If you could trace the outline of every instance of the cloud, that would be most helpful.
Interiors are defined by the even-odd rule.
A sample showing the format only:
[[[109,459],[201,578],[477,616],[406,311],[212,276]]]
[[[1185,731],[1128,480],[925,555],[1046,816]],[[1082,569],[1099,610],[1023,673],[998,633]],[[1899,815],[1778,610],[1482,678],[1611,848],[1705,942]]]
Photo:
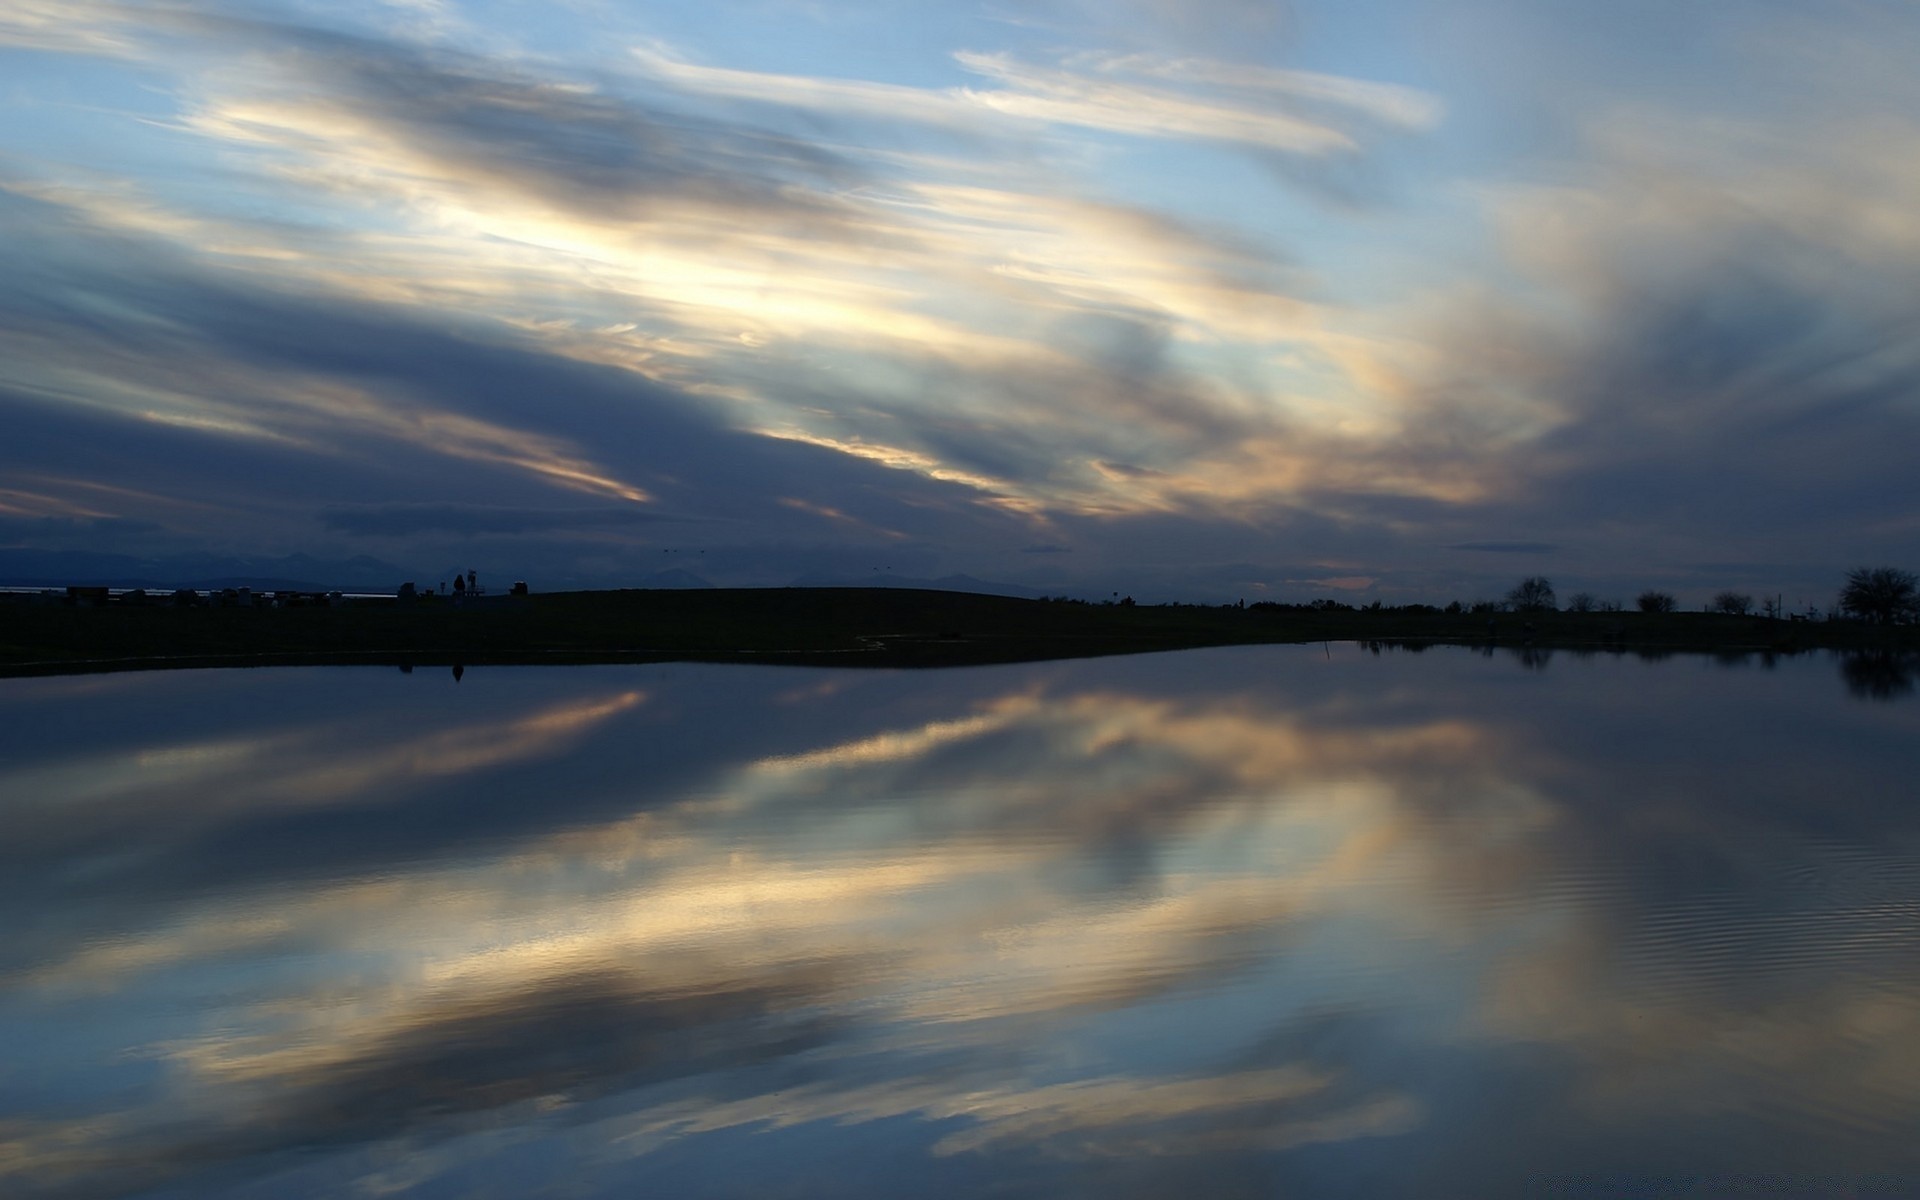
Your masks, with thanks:
[[[643,140],[661,119],[611,99],[580,100],[564,88],[501,80],[464,65],[449,88],[462,102],[429,112],[389,89],[390,66],[376,56],[368,69],[342,67],[356,124],[340,129],[311,106],[228,103],[211,107],[198,123],[202,131],[246,143],[266,138],[305,148],[318,142],[326,155],[389,176],[396,191],[434,194],[472,218],[525,238],[545,224],[558,240],[591,242],[601,276],[613,283],[632,268],[632,285],[657,292],[658,314],[683,340],[683,363],[733,373],[754,388],[757,404],[793,411],[794,403],[764,383],[754,359],[768,359],[767,374],[789,381],[801,338],[829,338],[856,352],[900,352],[1007,365],[1009,373],[1043,367],[1055,379],[1070,378],[1079,364],[1039,340],[930,311],[946,302],[928,284],[960,285],[962,291],[1009,292],[1098,315],[1164,305],[1189,329],[1236,337],[1286,337],[1302,327],[1302,305],[1272,289],[1283,285],[1258,252],[1143,210],[966,188],[908,185],[892,204],[852,203],[822,190],[822,179],[785,179],[786,142],[777,151],[750,137],[735,153],[719,126],[700,132],[701,153],[662,168],[604,161],[599,143]],[[499,210],[501,186],[568,207],[574,224],[564,229],[538,214]],[[715,221],[713,187],[757,210],[750,236],[729,217]],[[686,287],[658,291],[660,254],[683,258]],[[738,350],[742,340],[772,348],[730,364],[700,361],[723,344]],[[613,353],[612,338],[568,350],[584,357]],[[781,267],[774,275],[742,272],[742,256]],[[509,109],[513,120],[492,121],[492,108]],[[1018,259],[1002,265],[1012,235]],[[670,198],[663,208],[641,203],[647,197]],[[645,182],[644,197],[621,190]],[[424,151],[432,164],[407,160]]]
[[[133,518],[101,517],[35,517],[23,518],[0,516],[0,542],[17,542],[50,547],[61,546],[101,548],[134,544],[163,528],[155,522]]]
[[[1439,98],[1414,88],[1305,71],[1189,57],[1177,58],[1148,54],[1106,55],[1084,55],[1073,61],[1091,66],[1105,74],[1130,75],[1319,103],[1347,110],[1383,123],[1412,130],[1433,128],[1445,113]]]
[[[1025,119],[1078,126],[1137,136],[1211,139],[1301,154],[1324,154],[1357,148],[1352,137],[1331,127],[1285,113],[1251,108],[1139,85],[1114,83],[1068,70],[1023,64],[1005,55],[962,52],[955,57],[964,67],[1008,86],[1001,90],[968,93],[980,103],[995,111]]]
[[[1016,0],[1000,9],[1002,19],[1039,25],[1060,37],[1102,45],[1141,44],[1161,53],[1170,45],[1241,57],[1256,57],[1285,47],[1287,38],[1298,31],[1298,7],[1293,0]]]
[[[471,184],[516,189],[557,206],[602,218],[645,219],[658,203],[699,205],[727,219],[780,220],[799,230],[844,229],[852,213],[821,188],[850,189],[863,181],[853,165],[812,143],[745,126],[647,107],[585,85],[525,75],[495,61],[365,39],[307,33],[285,35],[301,68],[317,85],[301,108],[268,104],[260,115],[264,132],[277,120],[301,121],[322,137],[354,132],[329,123],[350,116],[366,120],[361,136],[391,139],[391,149],[455,173]],[[242,139],[250,129],[249,110],[244,105],[203,117]]]
[[[1240,427],[1148,351],[1165,336],[1153,327],[1168,319],[1182,340],[1288,338],[1312,329],[1311,307],[1287,293],[1298,285],[1284,264],[1262,248],[1138,208],[967,187],[912,185],[920,222],[912,237],[895,237],[888,271],[915,269],[920,297],[930,280],[1001,292],[1066,313],[1049,318],[1059,337],[1014,337],[954,320],[878,311],[843,271],[831,282],[802,268],[773,286],[793,297],[773,311],[737,308],[728,283],[697,308],[687,303],[700,289],[669,299],[682,330],[713,339],[746,321],[779,340],[761,351],[699,366],[733,374],[756,398],[749,402],[785,417],[764,427],[828,445],[855,446],[869,439],[838,434],[820,414],[846,410],[845,402],[806,407],[792,368],[798,356],[818,357],[817,348],[797,341],[799,334],[845,340],[850,350],[897,362],[911,374],[971,406],[987,394],[984,382],[1036,397],[1011,419],[980,414],[945,430],[916,412],[917,445],[900,446],[900,462],[931,452],[928,474],[993,481],[988,487],[1018,494],[1034,488],[1033,472],[1056,460],[1061,440],[1127,435],[1139,453],[1157,432],[1156,454],[1179,454],[1190,431],[1215,440]],[[840,271],[830,244],[815,240],[782,244],[779,253],[820,259],[817,267]],[[869,392],[872,406],[892,411],[912,402]],[[1115,404],[1130,406],[1139,400],[1126,424],[1113,423]],[[630,240],[633,229],[607,226],[604,237]],[[691,229],[676,245],[699,247],[701,233]],[[717,244],[710,251],[715,261],[735,248]],[[1085,407],[1063,402],[1077,393],[1089,397]],[[1023,440],[1043,443],[1013,457]],[[568,352],[593,357],[591,342]],[[836,290],[846,299],[823,303]],[[619,248],[611,266],[631,251]]]
[[[1109,568],[1179,583],[1242,562],[1262,579],[1374,578],[1381,595],[1496,585],[1451,547],[1517,528],[1598,579],[1657,569],[1668,586],[1814,586],[1839,526],[1855,559],[1899,555],[1917,525],[1898,457],[1911,423],[1900,332],[1912,321],[1898,269],[1916,253],[1898,23],[1763,21],[1718,45],[1712,69],[1738,84],[1772,71],[1807,102],[1786,113],[1733,88],[1714,112],[1638,57],[1631,104],[1601,62],[1626,45],[1601,16],[1590,70],[1566,58],[1554,20],[1515,20],[1513,64],[1477,91],[1433,65],[1454,94],[1294,67],[1310,48],[1261,39],[1296,28],[1291,13],[1225,1],[1198,11],[1032,4],[1005,11],[1007,38],[947,59],[947,76],[922,85],[756,71],[651,45],[601,64],[514,52],[511,32],[342,10],[327,29],[224,6],[76,7],[74,30],[115,40],[159,83],[139,131],[173,174],[61,165],[23,142],[7,182],[6,385],[20,438],[0,502],[36,515],[153,520],[157,538],[346,557],[364,534],[526,577],[618,578],[628,551],[665,531],[594,514],[609,506],[699,520],[709,548],[761,546],[760,567],[717,582],[775,582],[891,541],[932,558],[926,574],[1061,573],[1018,550],[1073,539],[1075,580],[1107,591]],[[1495,100],[1537,122],[1563,158],[1552,170],[1524,151],[1473,178],[1431,176],[1462,142],[1509,154],[1485,113]],[[1706,580],[1700,539],[1783,569],[1776,579]],[[451,517],[450,507],[582,514],[544,538],[515,531],[550,518]],[[51,9],[25,6],[0,31],[21,45],[54,37]],[[1205,204],[1141,184],[1171,152]],[[1248,158],[1334,206],[1248,182]],[[1670,29],[1731,31],[1717,16],[1676,14]],[[1191,556],[1223,530],[1242,538],[1205,564]],[[1410,137],[1433,139],[1440,158],[1406,154]]]
[[[1826,561],[1836,528],[1864,554],[1890,553],[1920,499],[1899,447],[1920,433],[1920,413],[1905,401],[1920,378],[1920,361],[1893,332],[1920,319],[1920,306],[1893,281],[1920,249],[1912,222],[1882,217],[1893,183],[1882,176],[1888,145],[1920,144],[1920,127],[1890,128],[1872,151],[1859,155],[1803,130],[1603,123],[1608,154],[1584,188],[1517,188],[1497,204],[1516,258],[1554,303],[1529,315],[1495,304],[1448,334],[1450,344],[1477,347],[1445,368],[1460,373],[1444,390],[1500,388],[1523,399],[1515,424],[1528,432],[1488,455],[1510,472],[1512,511],[1557,515],[1544,529],[1590,544],[1596,530],[1638,530],[1646,557],[1678,562],[1680,545],[1707,536],[1736,556]],[[1499,383],[1485,371],[1479,347],[1503,342]],[[1457,410],[1443,401],[1428,419],[1455,420]],[[1757,142],[1731,156],[1726,145]],[[1498,321],[1506,332],[1480,332]]]
[[[536,331],[491,337],[412,305],[382,305],[253,272],[181,261],[165,243],[93,224],[88,210],[14,197],[14,228],[59,230],[59,237],[10,241],[15,278],[58,277],[59,284],[8,293],[0,304],[9,313],[11,438],[0,458],[11,506],[25,515],[109,520],[118,511],[137,511],[179,537],[310,522],[341,536],[516,538],[535,527],[618,550],[654,541],[660,520],[695,521],[706,546],[769,541],[777,530],[798,535],[783,553],[803,555],[797,543],[843,540],[849,528],[779,502],[797,496],[876,528],[951,539],[984,533],[1026,544],[1032,533],[1008,512],[980,508],[978,486],[879,465],[858,455],[732,429],[702,400],[629,369],[554,352]],[[800,571],[786,567],[752,582],[783,582]],[[581,493],[622,503],[581,507]],[[476,564],[527,576],[507,562]],[[360,496],[388,496],[382,504],[351,503]]]
[[[1494,553],[1535,555],[1553,553],[1560,548],[1552,543],[1536,542],[1469,542],[1449,545],[1445,548],[1452,550]]]
[[[653,54],[641,64],[684,97],[565,76],[474,54],[258,21],[204,19],[196,29],[232,51],[206,73],[179,128],[251,166],[250,185],[300,216],[272,224],[185,212],[121,189],[34,183],[23,190],[91,230],[148,239],[272,290],[301,290],[339,309],[409,307],[430,323],[464,319],[463,338],[627,370],[672,387],[722,421],[976,491],[979,502],[1030,522],[1047,510],[1118,514],[1259,507],[1300,480],[1237,447],[1300,440],[1264,381],[1223,389],[1204,370],[1208,355],[1325,336],[1317,285],[1282,250],[1223,226],[1089,195],[1062,194],[1046,171],[984,187],[974,173],[687,111],[685,95],[752,94],[774,103],[773,122],[795,106],[858,104],[918,112],[895,94],[691,66]],[[428,454],[527,473],[566,490],[648,504],[670,500],[657,484],[586,449],[608,443],[582,412],[498,404],[496,386],[431,402],[402,369],[382,365],[378,388],[338,377],[365,352],[321,338],[328,355],[291,350],[317,378],[273,382],[238,363],[159,373],[171,393],[147,418],[305,453],[343,453],[351,442],[409,441]],[[1350,138],[1290,112],[1304,105],[1338,126],[1410,120],[1414,102],[1395,89],[1199,60],[1107,55],[1045,68],[991,54],[965,60],[1000,82],[994,104],[1069,106],[1092,128],[1160,120],[1170,133],[1280,143]],[[780,495],[854,517],[875,536],[917,535],[912,525],[789,488]],[[1145,492],[1116,484],[1096,462],[1130,462],[1192,483]],[[220,391],[276,395],[276,404],[222,402]],[[333,229],[352,211],[377,215],[376,228]],[[83,391],[102,392],[97,370],[75,361]],[[364,527],[332,516],[320,527],[344,536]],[[1326,456],[1324,442],[1294,457],[1302,465]],[[432,504],[431,496],[393,495],[396,505]],[[739,504],[704,515],[744,518]]]
[[[431,530],[464,534],[497,533],[520,535],[611,526],[624,527],[675,518],[662,514],[628,508],[606,509],[511,509],[494,506],[421,504],[413,505],[364,506],[328,509],[321,514],[322,523],[329,529],[356,536],[404,536]]]
[[[4,11],[0,11],[0,48],[122,58],[136,57],[140,41],[126,28],[138,18],[138,10],[107,0],[11,0]]]
[[[1149,138],[1198,138],[1311,156],[1358,149],[1356,139],[1333,123],[1337,114],[1358,115],[1397,126],[1424,130],[1439,118],[1438,102],[1412,89],[1332,76],[1195,59],[1144,55],[1082,55],[1055,67],[1026,63],[1004,54],[960,51],[953,57],[962,68],[1002,85],[995,89],[932,89],[863,81],[761,73],[692,64],[656,48],[639,48],[634,56],[649,75],[689,91],[887,121],[910,121],[977,134],[997,132],[994,117],[1043,126],[1064,126]],[[1307,108],[1323,109],[1329,119],[1305,116]],[[1141,78],[1177,86],[1172,88],[1143,85]]]
[[[642,72],[687,92],[768,103],[796,109],[844,113],[885,121],[908,121],[973,133],[986,133],[991,113],[957,90],[934,89],[853,79],[790,75],[711,66],[686,61],[662,46],[641,46],[631,52]]]

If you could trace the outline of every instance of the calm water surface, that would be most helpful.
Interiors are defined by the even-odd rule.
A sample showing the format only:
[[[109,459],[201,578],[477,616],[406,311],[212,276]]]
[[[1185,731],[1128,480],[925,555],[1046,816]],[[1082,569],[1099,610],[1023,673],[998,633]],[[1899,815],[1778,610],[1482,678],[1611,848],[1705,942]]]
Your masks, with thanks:
[[[1920,1194],[1920,708],[1898,672],[1813,657],[1766,664],[1259,647],[927,674],[668,665],[606,668],[219,671],[0,682],[0,1194],[57,1197],[1344,1196]]]

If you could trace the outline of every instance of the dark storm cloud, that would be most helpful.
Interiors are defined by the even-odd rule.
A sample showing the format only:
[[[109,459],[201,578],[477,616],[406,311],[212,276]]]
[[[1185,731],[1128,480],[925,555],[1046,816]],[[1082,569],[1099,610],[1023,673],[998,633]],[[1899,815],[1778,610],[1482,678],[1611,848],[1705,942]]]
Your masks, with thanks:
[[[1518,554],[1545,554],[1555,552],[1559,547],[1551,543],[1535,542],[1471,542],[1453,544],[1445,547],[1450,550]]]

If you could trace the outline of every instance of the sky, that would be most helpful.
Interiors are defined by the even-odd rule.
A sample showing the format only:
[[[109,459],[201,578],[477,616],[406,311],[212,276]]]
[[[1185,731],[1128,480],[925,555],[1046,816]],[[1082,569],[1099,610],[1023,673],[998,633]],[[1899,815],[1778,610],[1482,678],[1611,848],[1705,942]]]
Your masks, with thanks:
[[[1524,574],[1617,600],[1656,586],[1696,603],[1725,588],[1829,605],[1846,569],[1920,558],[1920,7],[1907,0],[1574,3],[1570,0],[953,0],[742,0],[695,5],[587,0],[0,0],[0,564],[130,555],[162,574],[219,559],[372,559],[425,581],[463,569],[547,587],[636,584],[675,570],[728,586],[969,576],[1055,594],[1182,600],[1441,602],[1499,596]]]

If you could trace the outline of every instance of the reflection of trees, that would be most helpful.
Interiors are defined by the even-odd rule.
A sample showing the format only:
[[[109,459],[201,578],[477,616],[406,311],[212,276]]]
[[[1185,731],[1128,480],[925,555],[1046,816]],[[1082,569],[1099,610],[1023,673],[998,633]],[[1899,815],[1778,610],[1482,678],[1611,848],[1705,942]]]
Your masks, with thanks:
[[[1550,648],[1527,645],[1508,648],[1510,652],[1522,666],[1530,670],[1544,670],[1549,664],[1555,652]]]
[[[1841,674],[1850,693],[1863,699],[1892,700],[1911,694],[1915,689],[1915,675],[1920,672],[1920,655],[1887,651],[1870,651],[1845,655],[1841,661]]]

